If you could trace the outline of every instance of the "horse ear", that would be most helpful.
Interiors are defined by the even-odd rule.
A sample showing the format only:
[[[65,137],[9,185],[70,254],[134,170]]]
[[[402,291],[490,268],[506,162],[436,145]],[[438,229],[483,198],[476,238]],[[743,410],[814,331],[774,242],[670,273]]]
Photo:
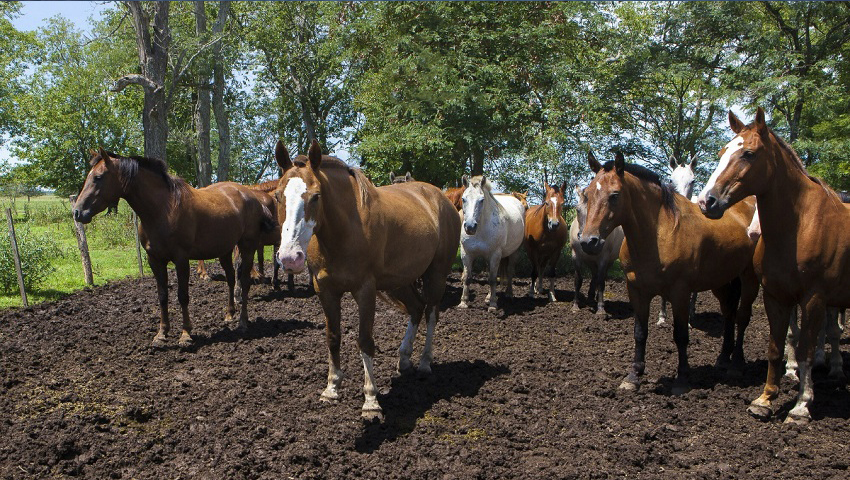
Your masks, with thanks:
[[[765,113],[762,107],[758,106],[755,120],[755,124],[757,131],[761,134],[767,134],[767,127],[765,119]]]
[[[730,127],[735,134],[739,133],[745,126],[732,111],[731,108],[728,113],[728,118]]]
[[[392,172],[390,172],[389,175],[390,183],[394,183],[395,177],[394,173]]]
[[[462,178],[462,184],[464,188],[468,187],[469,183],[469,179],[467,175],[463,175]]]
[[[622,176],[624,175],[625,158],[622,152],[618,151],[615,154],[615,162],[614,164],[617,175]]]
[[[676,156],[671,155],[669,158],[669,165],[672,170],[674,170],[676,169],[678,165],[678,160],[674,157]]]
[[[577,184],[574,188],[574,193],[578,204],[581,204],[583,200],[582,191],[582,190]]]
[[[110,155],[103,147],[99,147],[98,153],[107,169],[111,171],[116,167],[114,160],[112,159]]]
[[[694,154],[691,159],[690,164],[690,168],[695,171],[698,161],[697,156],[698,155]]]
[[[408,182],[413,181],[413,179],[411,173],[408,171],[405,176],[405,181]]]
[[[598,160],[595,157],[592,152],[593,151],[588,151],[588,163],[591,169],[594,173],[598,172],[602,167]]]
[[[567,182],[565,181],[563,181],[561,187],[560,185],[560,190],[561,194],[565,194],[567,185]]]
[[[276,161],[280,168],[282,173],[285,173],[288,169],[292,167],[292,163],[287,149],[280,139],[277,143],[275,150],[275,157]]]
[[[322,159],[322,152],[319,142],[314,138],[308,152],[308,156],[311,167],[315,170],[319,169]]]

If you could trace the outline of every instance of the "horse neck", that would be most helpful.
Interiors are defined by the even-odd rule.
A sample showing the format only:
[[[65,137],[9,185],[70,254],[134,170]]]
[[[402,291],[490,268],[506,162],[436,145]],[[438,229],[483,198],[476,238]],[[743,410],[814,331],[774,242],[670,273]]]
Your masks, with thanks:
[[[167,222],[174,208],[177,208],[174,196],[176,195],[159,175],[144,168],[139,168],[137,175],[128,187],[123,197],[138,216],[141,223],[150,227],[157,224]],[[192,190],[189,186],[189,191],[183,192],[185,197],[181,199],[181,204],[187,202]],[[154,231],[149,228],[145,230]]]
[[[660,232],[673,230],[673,220],[664,207],[660,190],[651,186],[628,174],[625,181],[629,189],[630,202],[629,211],[622,223],[623,232],[629,244],[629,251],[632,257],[638,256],[644,252],[657,252],[658,237]]]
[[[360,206],[363,201],[357,179],[352,177],[346,172],[344,177],[335,171],[325,171],[320,173],[318,177],[323,198],[321,213],[322,217],[314,231],[319,244],[325,250],[331,252],[338,246],[345,247],[353,242],[341,241],[339,239],[351,239],[364,236],[364,219],[362,215]],[[367,196],[373,199],[376,192],[373,187],[367,187]],[[368,214],[368,205],[364,209]]]

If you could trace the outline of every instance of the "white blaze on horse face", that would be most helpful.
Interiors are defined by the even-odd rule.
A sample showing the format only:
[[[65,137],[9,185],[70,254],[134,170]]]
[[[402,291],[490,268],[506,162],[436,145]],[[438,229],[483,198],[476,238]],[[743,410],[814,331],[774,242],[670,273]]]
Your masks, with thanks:
[[[736,136],[726,145],[725,150],[719,162],[717,167],[711,176],[700,194],[700,200],[705,201],[708,193],[715,185],[716,181],[727,167],[732,156],[737,151],[742,149],[744,140],[741,136]]]
[[[468,235],[473,236],[479,225],[484,199],[484,192],[480,186],[473,187],[470,185],[465,191],[462,197],[464,199],[462,208],[464,229]]]
[[[307,189],[305,182],[300,178],[293,178],[288,181],[284,191],[286,206],[286,216],[281,229],[281,241],[278,253],[278,260],[285,269],[294,273],[300,273],[304,268],[307,245],[312,235],[315,224],[314,220],[305,220],[305,203],[304,194]]]
[[[694,173],[689,165],[682,166],[680,165],[672,172],[671,177],[672,182],[676,191],[687,198],[691,198],[693,189]]]

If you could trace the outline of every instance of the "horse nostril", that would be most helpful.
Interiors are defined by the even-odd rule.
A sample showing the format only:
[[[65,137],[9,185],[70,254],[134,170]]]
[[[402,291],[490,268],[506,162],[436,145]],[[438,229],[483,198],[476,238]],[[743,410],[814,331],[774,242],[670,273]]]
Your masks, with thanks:
[[[709,195],[706,200],[705,204],[707,209],[710,209],[716,206],[717,200],[714,196],[710,195]]]

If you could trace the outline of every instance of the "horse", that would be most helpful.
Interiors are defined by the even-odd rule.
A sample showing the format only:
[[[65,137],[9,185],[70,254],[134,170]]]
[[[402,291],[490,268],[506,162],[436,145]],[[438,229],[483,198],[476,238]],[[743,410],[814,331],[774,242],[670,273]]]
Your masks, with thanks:
[[[694,154],[689,163],[679,163],[677,159],[673,156],[670,157],[669,164],[671,171],[671,182],[676,192],[695,203],[696,199],[693,195],[695,172],[694,170],[697,164],[697,159]],[[667,312],[667,302],[662,296],[657,325],[662,325],[666,324]],[[697,296],[697,292],[692,292],[689,307],[689,322],[693,319],[695,312],[695,307]]]
[[[607,273],[614,261],[618,258],[624,237],[622,226],[618,226],[606,237],[604,246],[597,254],[588,254],[581,248],[580,235],[585,223],[587,212],[587,200],[581,188],[575,186],[575,194],[577,199],[576,210],[576,217],[571,224],[569,232],[573,263],[575,271],[575,293],[572,311],[580,311],[579,296],[582,283],[582,270],[585,265],[589,266],[591,273],[591,278],[587,298],[596,302],[596,314],[602,316],[606,315],[604,304],[604,295]],[[589,157],[593,159],[593,154],[589,151]]]
[[[551,266],[551,272],[548,296],[551,302],[556,302],[554,286],[555,270],[558,260],[567,240],[568,232],[562,213],[564,202],[564,194],[566,187],[566,181],[561,185],[550,185],[544,181],[544,203],[530,208],[525,214],[525,236],[524,241],[527,253],[532,265],[532,273],[528,296],[532,297],[537,293],[542,293],[542,278],[547,266]]]
[[[617,226],[623,226],[625,241],[620,251],[620,258],[626,278],[628,294],[635,316],[635,358],[620,388],[637,391],[645,368],[645,356],[650,302],[655,295],[665,296],[671,303],[674,321],[673,335],[678,351],[678,366],[672,392],[678,394],[687,391],[689,370],[687,351],[689,335],[687,312],[690,293],[711,289],[719,301],[725,321],[723,344],[716,365],[722,368],[726,366],[728,375],[739,375],[744,364],[743,345],[744,334],[759,287],[752,264],[754,246],[745,232],[754,210],[754,199],[739,203],[723,221],[711,221],[701,215],[697,206],[674,191],[671,185],[662,183],[657,174],[639,165],[625,163],[624,155],[618,151],[613,162],[609,161],[604,166],[594,161],[588,162],[596,175],[584,192],[587,197],[587,218],[581,234],[581,246],[587,253],[598,253],[604,246],[606,236]],[[736,323],[739,332],[735,338]]]
[[[280,228],[278,224],[274,230],[264,235],[261,247],[257,249],[257,263],[251,270],[250,277],[254,280],[261,280],[265,277],[264,264],[264,248],[267,244],[273,246],[273,251],[277,250],[280,237]],[[246,185],[246,187],[259,191],[269,196],[271,201],[276,201],[272,195],[277,186],[279,179],[275,179],[252,185]],[[197,266],[197,273],[202,280],[210,280],[204,260],[199,260]],[[279,266],[276,262],[272,262],[273,269],[272,284],[275,290],[280,289],[280,281],[278,277],[279,270]],[[294,275],[289,274],[287,280],[287,287],[290,292],[294,291]],[[233,255],[235,259],[239,257],[238,246],[236,247]],[[237,297],[239,291],[237,285]],[[267,203],[269,200],[263,200]]]
[[[390,183],[392,184],[409,182],[414,180],[409,170],[404,176],[395,176],[393,172],[390,172],[389,175]]]
[[[242,285],[241,308],[238,331],[247,330],[249,275],[255,250],[260,246],[262,236],[275,229],[276,221],[272,212],[274,205],[269,197],[235,183],[223,182],[199,189],[193,188],[180,178],[169,175],[165,161],[143,157],[128,157],[112,154],[101,148],[90,162],[92,166],[73,210],[75,221],[88,224],[96,214],[123,197],[139,217],[139,238],[147,253],[150,267],[155,277],[160,310],[160,325],[152,343],[154,347],[164,347],[169,330],[167,262],[174,262],[178,280],[178,297],[183,319],[183,328],[178,344],[183,348],[192,346],[191,325],[188,308],[189,260],[218,257],[228,282],[228,303],[225,320],[231,320],[236,311],[234,301],[235,275],[231,253],[236,245],[241,249],[240,281]]]
[[[459,308],[468,308],[469,289],[474,258],[483,257],[488,261],[490,290],[485,300],[489,311],[495,311],[497,306],[496,291],[497,278],[500,270],[503,272],[502,279],[506,286],[505,294],[509,297],[513,297],[512,284],[513,267],[523,242],[525,230],[525,209],[519,199],[509,194],[494,194],[491,190],[491,184],[485,176],[468,177],[464,175],[463,180],[465,190],[462,195],[463,229],[460,236],[461,258],[463,265],[462,281],[463,287]]]
[[[850,228],[850,211],[838,195],[821,180],[809,175],[796,151],[766,125],[764,110],[759,107],[753,122],[747,126],[730,111],[728,115],[729,125],[735,136],[720,153],[720,162],[699,197],[700,208],[707,218],[718,219],[748,195],[757,195],[762,233],[754,258],[756,270],[764,289],[764,303],[770,327],[767,377],[762,394],[749,405],[748,412],[756,418],[767,419],[774,415],[782,376],[782,349],[787,333],[793,307],[799,304],[801,312],[800,335],[797,351],[799,361],[800,387],[795,405],[789,412],[785,422],[806,423],[811,420],[810,406],[814,397],[811,372],[816,340],[825,317],[827,307],[847,308],[850,304],[850,241],[845,234]]]
[[[449,188],[443,192],[444,194],[450,201],[455,207],[459,213],[462,209],[462,196],[466,188],[465,185],[461,187]]]
[[[351,292],[358,306],[360,324],[358,341],[365,375],[362,417],[370,419],[383,417],[378,401],[373,362],[376,348],[373,337],[376,294],[409,313],[407,329],[399,349],[398,371],[405,372],[411,369],[410,358],[416,333],[423,314],[427,317],[426,338],[418,368],[421,373],[431,373],[433,333],[439,316],[439,306],[458,247],[461,227],[459,215],[439,189],[427,183],[414,181],[376,188],[360,170],[350,167],[337,158],[322,154],[319,143],[314,139],[306,156],[299,156],[292,160],[281,142],[277,144],[275,155],[283,174],[275,194],[283,207],[278,212],[282,227],[277,259],[287,273],[300,273],[308,263],[314,275],[314,285],[325,316],[327,342],[330,360],[327,387],[320,396],[323,401],[338,401],[342,375],[340,367],[341,319],[341,297],[346,292]]]

